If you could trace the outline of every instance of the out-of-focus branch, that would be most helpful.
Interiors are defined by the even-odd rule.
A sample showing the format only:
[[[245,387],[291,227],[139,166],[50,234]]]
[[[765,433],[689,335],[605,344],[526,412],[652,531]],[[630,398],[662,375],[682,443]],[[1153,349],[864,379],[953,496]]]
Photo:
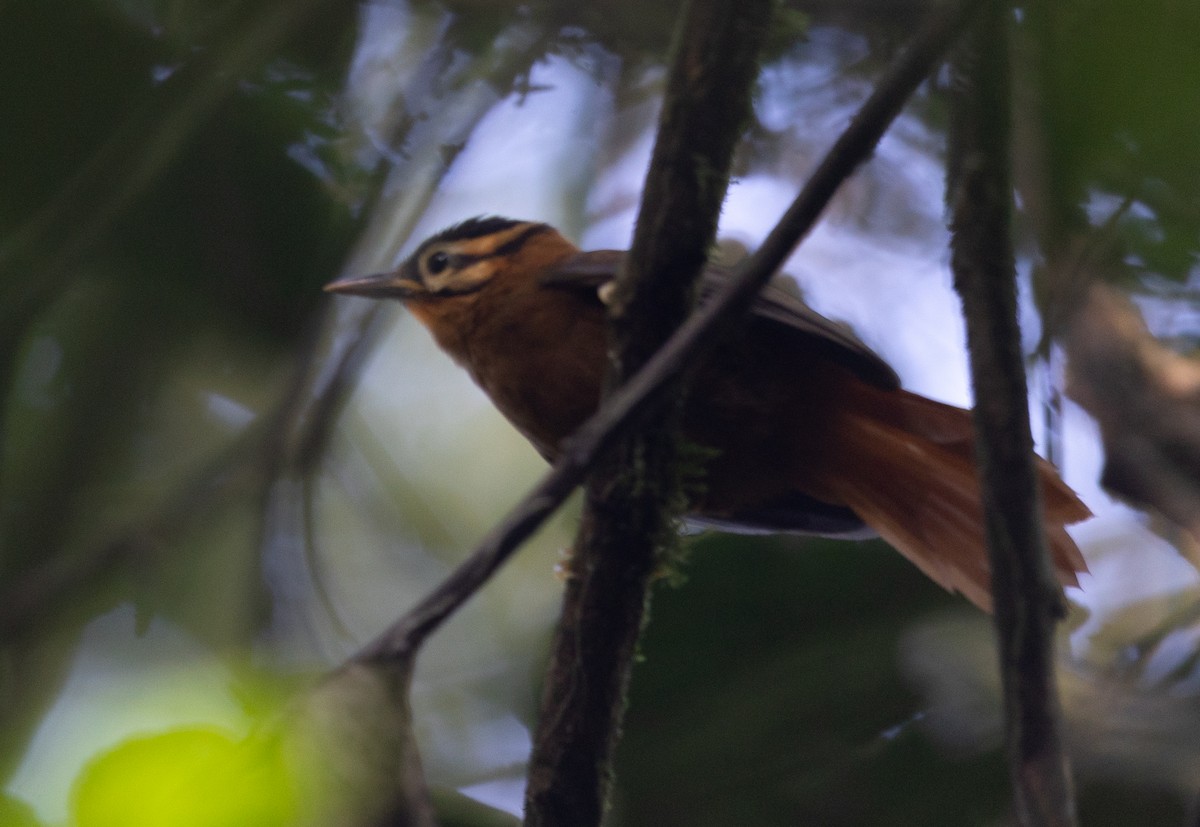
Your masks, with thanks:
[[[1139,632],[1147,613],[1158,616],[1166,609],[1155,605],[1162,597],[1132,603],[1091,635],[1105,648],[1138,652],[1131,663],[1122,654],[1119,673],[1084,665],[1063,664],[1057,679],[1064,702],[1064,734],[1071,751],[1071,765],[1094,782],[1106,778],[1128,787],[1141,784],[1189,798],[1200,785],[1200,714],[1187,688],[1196,663],[1193,657],[1182,658],[1178,649],[1163,659],[1153,646],[1144,649]],[[994,631],[982,616],[927,618],[906,631],[901,648],[905,669],[921,689],[929,734],[958,751],[996,742],[1001,736],[1001,684],[996,662],[985,654],[994,644]],[[1179,629],[1196,620],[1191,606],[1179,615],[1163,617],[1164,628]],[[1164,676],[1163,660],[1181,667]]]
[[[97,589],[98,581],[124,574],[139,560],[153,557],[158,549],[194,525],[193,521],[208,515],[213,507],[235,491],[250,490],[254,479],[252,472],[255,445],[261,441],[261,432],[257,428],[241,437],[183,484],[152,514],[121,532],[111,540],[83,554],[68,556],[58,555],[12,579],[0,593],[0,641],[9,642],[37,633],[39,624],[52,617],[59,621],[64,608],[92,614],[96,608],[81,603],[80,595],[105,590]]]
[[[295,478],[309,475],[317,463],[363,359],[369,353],[382,317],[379,303],[329,301],[312,319],[306,336],[294,354],[291,379],[278,401],[261,419],[187,479],[155,509],[92,550],[67,557],[55,554],[0,589],[0,641],[34,630],[37,623],[69,605],[78,606],[78,595],[95,587],[97,579],[121,576],[140,561],[151,565],[160,550],[226,502],[257,497],[266,509],[272,501],[268,493],[280,476]],[[414,114],[397,122],[418,127],[387,134],[387,141],[406,144],[407,155],[392,159],[381,199],[342,271],[348,273],[388,267],[414,228],[452,160],[445,153],[446,144],[464,143],[479,122],[541,53],[531,48],[545,37],[545,31],[525,21],[497,38],[496,44],[473,61],[459,61],[451,73],[443,68],[455,44],[440,44],[425,56],[426,65],[412,82],[396,91],[393,105],[403,107],[440,105],[447,115]],[[82,250],[109,225],[97,215],[85,234],[62,251],[53,267],[65,268],[67,252]],[[24,244],[34,244],[42,224],[36,221],[0,252],[0,266]],[[141,192],[134,188],[106,207],[115,215]],[[95,188],[95,160],[72,188]],[[167,121],[179,129],[199,114],[190,108]],[[247,48],[240,39],[230,47],[238,57]],[[138,180],[159,169],[157,165],[141,169]],[[208,97],[189,105],[202,108]],[[271,16],[262,26],[279,23]]]
[[[981,18],[957,52],[952,69],[948,185],[948,199],[952,213],[952,262],[956,286],[963,300],[975,398],[975,417],[986,521],[1005,710],[1006,736],[1019,821],[1026,825],[1074,825],[1076,821],[1073,792],[1062,743],[1060,706],[1055,682],[1054,627],[1063,612],[1061,591],[1055,580],[1045,546],[1027,406],[1028,393],[1018,324],[1010,216],[1012,205],[1009,172],[1008,3],[988,0]]]
[[[8,280],[6,300],[0,310],[0,444],[6,438],[5,414],[20,347],[31,325],[81,269],[80,263],[109,230],[117,219],[160,178],[204,121],[236,89],[239,81],[312,17],[329,0],[306,0],[286,6],[267,5],[251,21],[229,27],[228,34],[205,55],[176,74],[164,87],[164,94],[173,95],[175,103],[163,118],[160,104],[136,112],[71,176],[51,201],[0,243],[0,275]],[[26,271],[31,260],[43,260],[35,275]]]
[[[548,47],[546,28],[531,21],[523,21],[498,31],[491,46],[467,61],[453,58],[460,46],[447,30],[425,56],[410,83],[395,89],[387,107],[397,110],[392,117],[394,133],[375,137],[405,149],[390,155],[387,176],[371,208],[371,218],[343,266],[342,275],[362,274],[390,268],[420,219],[455,157],[448,149],[464,145],[484,116],[523,78]],[[363,357],[370,348],[372,331],[382,303],[335,302],[335,309],[316,332],[316,347],[321,357],[305,365],[292,390],[292,414],[279,435],[287,473],[306,475],[317,463]]]
[[[1140,506],[1155,509],[1191,535],[1191,543],[1183,544],[1194,551],[1200,540],[1200,362],[1170,350],[1152,336],[1135,304],[1116,290],[1098,283],[1092,286],[1072,320],[1064,340],[1070,355],[1067,392],[1097,420],[1105,449],[1105,464],[1102,481],[1106,488]],[[1193,553],[1192,564],[1200,564]]]
[[[409,702],[412,662],[395,661],[385,664],[345,663],[308,691],[296,697],[277,724],[278,729],[265,729],[259,737],[281,737],[295,772],[304,825],[344,825],[348,827],[435,827],[437,822],[416,746]]]
[[[1188,535],[1169,537],[1194,564],[1200,567],[1200,363],[1195,358],[1177,353],[1152,335],[1135,304],[1108,283],[1129,282],[1125,252],[1118,238],[1117,224],[1139,193],[1128,194],[1123,205],[1099,227],[1092,227],[1081,205],[1087,195],[1061,171],[1065,164],[1053,153],[1070,151],[1054,143],[1049,132],[1055,120],[1046,100],[1063,98],[1052,85],[1059,81],[1051,67],[1062,40],[1071,36],[1052,4],[1035,4],[1028,9],[1027,24],[1017,45],[1020,58],[1015,69],[1020,119],[1013,134],[1021,172],[1015,182],[1044,258],[1034,270],[1034,289],[1043,315],[1043,351],[1054,340],[1066,350],[1068,394],[1091,414],[1100,426],[1106,461],[1102,481],[1107,489],[1140,507],[1156,511]]]

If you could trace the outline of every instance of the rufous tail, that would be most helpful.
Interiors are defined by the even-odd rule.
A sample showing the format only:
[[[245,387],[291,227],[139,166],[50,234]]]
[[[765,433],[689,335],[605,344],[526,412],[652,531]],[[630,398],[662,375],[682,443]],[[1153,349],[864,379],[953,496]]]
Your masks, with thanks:
[[[969,412],[900,390],[840,417],[835,438],[839,472],[836,479],[825,480],[830,496],[854,510],[860,518],[932,579],[951,591],[958,591],[986,611],[991,611],[990,569],[978,477],[974,462],[973,430]],[[1044,525],[1055,571],[1060,584],[1078,586],[1077,573],[1087,571],[1086,562],[1063,526],[1088,518],[1091,513],[1048,463],[1038,458]]]

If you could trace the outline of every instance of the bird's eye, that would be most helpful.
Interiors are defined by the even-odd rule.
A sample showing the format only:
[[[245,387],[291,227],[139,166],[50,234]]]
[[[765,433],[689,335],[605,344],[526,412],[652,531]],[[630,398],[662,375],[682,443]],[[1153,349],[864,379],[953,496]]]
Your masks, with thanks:
[[[437,275],[444,271],[450,264],[450,256],[444,251],[439,250],[431,254],[426,261],[426,269],[430,275]]]

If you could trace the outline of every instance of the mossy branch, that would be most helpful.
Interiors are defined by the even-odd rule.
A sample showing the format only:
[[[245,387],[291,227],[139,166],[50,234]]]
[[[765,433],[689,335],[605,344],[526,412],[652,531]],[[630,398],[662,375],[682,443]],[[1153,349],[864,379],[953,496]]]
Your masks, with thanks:
[[[680,514],[681,494],[678,420],[681,380],[669,382],[676,399],[647,417],[603,455],[589,477],[586,504],[554,644],[531,761],[526,803],[527,825],[599,825],[605,812],[612,783],[612,765],[638,640],[649,604],[651,579],[662,558],[659,542]],[[611,363],[606,385],[613,390],[635,376],[690,314],[698,278],[712,246],[732,164],[733,151],[751,115],[751,96],[773,8],[772,0],[690,0],[677,35],[660,123],[632,246],[609,307]]]

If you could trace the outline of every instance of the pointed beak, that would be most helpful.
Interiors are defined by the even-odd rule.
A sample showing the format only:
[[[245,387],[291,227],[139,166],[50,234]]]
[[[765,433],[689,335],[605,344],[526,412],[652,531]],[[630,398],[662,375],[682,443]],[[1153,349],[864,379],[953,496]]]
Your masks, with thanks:
[[[371,298],[389,298],[404,299],[413,297],[424,292],[424,288],[417,281],[401,276],[402,270],[360,277],[356,276],[342,278],[325,285],[324,290],[327,292]]]

